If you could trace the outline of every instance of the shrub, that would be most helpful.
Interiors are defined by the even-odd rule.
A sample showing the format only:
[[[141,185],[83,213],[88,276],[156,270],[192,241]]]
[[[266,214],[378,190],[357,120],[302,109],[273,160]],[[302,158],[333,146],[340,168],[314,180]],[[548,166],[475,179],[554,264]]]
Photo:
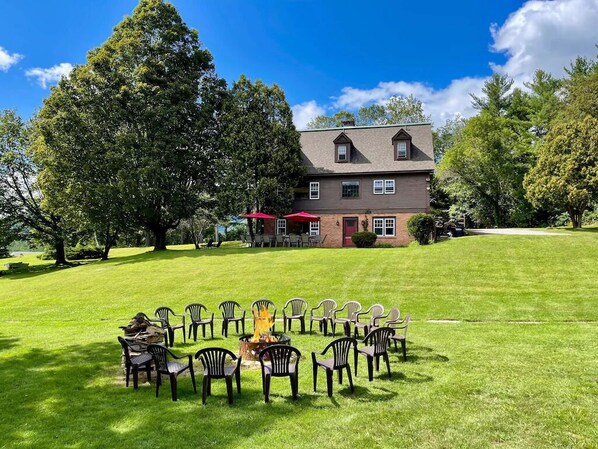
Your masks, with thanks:
[[[369,248],[373,246],[376,241],[377,237],[376,233],[370,232],[365,231],[363,232],[358,232],[354,233],[351,237],[353,243],[359,248]]]
[[[97,259],[101,258],[102,254],[102,248],[91,245],[79,245],[70,248],[66,248],[65,253],[67,260],[76,260]],[[42,260],[55,260],[56,256],[54,249],[48,249],[41,254],[37,257]]]
[[[407,228],[410,235],[415,238],[420,245],[425,245],[429,243],[435,228],[435,223],[432,215],[423,213],[419,213],[412,216],[407,223]]]
[[[73,248],[67,248],[66,255],[67,259],[73,260],[98,259],[102,257],[102,248],[90,245],[84,246],[78,245]]]

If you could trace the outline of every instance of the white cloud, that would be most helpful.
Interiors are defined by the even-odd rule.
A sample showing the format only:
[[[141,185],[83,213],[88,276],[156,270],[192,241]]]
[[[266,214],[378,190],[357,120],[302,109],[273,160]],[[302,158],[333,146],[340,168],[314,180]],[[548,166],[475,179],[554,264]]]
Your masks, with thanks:
[[[25,73],[27,77],[37,78],[37,81],[40,86],[45,89],[48,85],[59,81],[64,76],[68,76],[74,67],[69,63],[61,63],[49,68],[36,68],[28,69]]]
[[[293,117],[293,121],[295,125],[298,129],[305,129],[309,121],[319,115],[323,115],[325,113],[325,109],[317,104],[316,100],[312,100],[292,106]]]
[[[547,1],[531,0],[510,15],[502,26],[493,25],[490,30],[494,41],[491,50],[506,54],[508,58],[504,65],[492,65],[493,70],[498,73],[507,74],[514,79],[518,85],[530,79],[536,69],[540,68],[557,76],[563,75],[565,66],[578,56],[595,57],[597,50],[595,46],[598,42],[598,0],[561,0]]]
[[[595,46],[598,42],[598,0],[530,0],[509,16],[502,26],[494,24],[489,28],[493,41],[491,51],[505,54],[507,59],[503,65],[489,64],[495,73],[506,74],[515,80],[516,86],[523,87],[523,83],[531,78],[536,69],[540,68],[557,76],[562,76],[566,66],[578,56],[595,57],[598,51]],[[392,81],[379,83],[372,89],[342,88],[340,96],[334,97],[330,106],[319,106],[320,109],[346,109],[355,110],[365,105],[374,103],[383,104],[393,95],[404,96],[412,94],[423,102],[425,112],[431,115],[434,124],[439,127],[447,119],[459,114],[465,117],[471,116],[475,112],[471,105],[470,93],[480,95],[486,77],[466,77],[452,80],[447,87],[436,89],[419,82]],[[317,104],[313,100],[302,105]]]
[[[11,54],[6,50],[2,47],[0,47],[0,71],[6,72],[13,65],[19,62],[23,57],[22,55],[15,53]]]
[[[426,113],[431,115],[433,123],[440,125],[448,118],[452,118],[456,115],[471,116],[474,111],[471,105],[471,99],[469,93],[479,93],[486,78],[466,78],[454,80],[444,89],[434,89],[421,83],[395,82],[381,82],[375,88],[367,90],[348,87],[342,89],[342,93],[333,103],[335,108],[357,109],[365,105],[373,103],[383,104],[392,96],[404,96],[413,95],[422,101]]]

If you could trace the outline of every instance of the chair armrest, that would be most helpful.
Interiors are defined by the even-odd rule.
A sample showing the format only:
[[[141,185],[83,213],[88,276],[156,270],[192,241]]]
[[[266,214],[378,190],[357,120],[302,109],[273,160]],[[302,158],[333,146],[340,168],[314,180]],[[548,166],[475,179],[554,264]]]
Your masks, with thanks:
[[[358,312],[355,313],[355,318],[356,322],[359,322],[359,319],[361,315],[367,315],[369,313],[369,309],[368,311],[364,311]]]
[[[322,306],[321,304],[315,307],[310,308],[310,316],[314,316],[313,313],[315,311],[321,308]],[[307,308],[306,311],[307,313]]]

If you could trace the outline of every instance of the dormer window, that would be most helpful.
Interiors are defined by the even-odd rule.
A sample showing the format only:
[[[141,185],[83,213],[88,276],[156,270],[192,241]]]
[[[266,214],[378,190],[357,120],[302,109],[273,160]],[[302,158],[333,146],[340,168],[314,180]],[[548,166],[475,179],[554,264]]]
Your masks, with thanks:
[[[407,142],[403,141],[399,141],[396,145],[397,154],[396,157],[398,159],[402,159],[407,158]]]
[[[347,149],[346,145],[339,145],[337,148],[337,157],[339,162],[345,162],[347,159]]]
[[[400,131],[396,133],[392,140],[393,145],[394,149],[394,160],[401,160],[410,159],[411,153],[411,137],[405,130],[401,129]]]
[[[335,162],[341,163],[350,162],[351,156],[352,141],[348,137],[343,131],[333,142],[335,145]]]

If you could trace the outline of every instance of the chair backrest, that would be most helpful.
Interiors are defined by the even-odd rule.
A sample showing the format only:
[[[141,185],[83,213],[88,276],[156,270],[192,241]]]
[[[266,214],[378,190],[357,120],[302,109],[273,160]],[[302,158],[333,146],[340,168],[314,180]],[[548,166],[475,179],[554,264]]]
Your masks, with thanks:
[[[303,234],[302,233],[301,238],[303,244],[308,244],[309,242],[309,235],[307,234]]]
[[[356,301],[350,301],[346,303],[345,303],[341,309],[338,310],[340,310],[345,309],[347,314],[347,318],[351,320],[356,319],[356,315],[360,310],[361,312],[362,307],[360,303]]]
[[[315,236],[311,236],[312,242],[316,243],[314,244],[319,244],[320,242],[320,236],[318,235],[313,235]]]
[[[122,347],[125,358],[127,364],[130,364],[130,354],[129,349],[130,351],[129,343],[123,337],[119,336],[118,335],[118,340]]]
[[[265,360],[269,360],[270,362],[273,375],[289,375],[291,370],[290,367],[298,365],[301,354],[299,350],[289,345],[275,344],[277,345],[272,345],[265,348],[259,353],[259,360],[263,369]]]
[[[256,234],[254,238],[254,242],[257,243],[262,243],[263,241],[263,236],[260,234]]]
[[[186,306],[185,311],[186,312],[188,312],[190,316],[192,321],[199,321],[201,320],[201,316],[202,310],[205,310],[207,314],[207,309],[205,305],[198,303],[194,303]]]
[[[252,312],[254,315],[264,308],[268,310],[268,312],[272,314],[272,310],[275,314],[276,312],[276,307],[274,303],[270,300],[266,299],[261,299],[254,301],[251,305]]]
[[[224,376],[224,369],[227,356],[228,356],[233,360],[237,360],[237,356],[228,349],[220,348],[206,348],[199,351],[195,354],[195,358],[201,361],[202,365],[209,375],[214,376]]]
[[[402,333],[404,337],[406,337],[409,323],[411,318],[411,314],[407,314],[403,320],[392,327],[392,328],[396,330],[400,330],[404,331]]]
[[[388,346],[390,337],[395,334],[394,329],[387,327],[382,327],[373,330],[365,337],[364,342],[366,345],[374,347],[374,355],[377,355],[386,353]]]
[[[349,355],[352,346],[355,351],[357,344],[356,338],[347,337],[343,337],[332,341],[325,349],[323,353],[326,353],[330,347],[333,351],[333,364],[334,369],[345,367],[349,364]]]
[[[322,301],[321,301],[318,307],[318,309],[321,305],[323,308],[323,317],[330,318],[332,317],[332,312],[336,309],[337,305],[336,301],[335,301],[331,299],[326,299]]]
[[[235,309],[237,308],[241,309],[241,308],[240,304],[235,301],[225,301],[220,303],[218,307],[221,311],[223,316],[223,318],[234,318],[235,316]]]
[[[390,309],[388,319],[387,317],[387,321],[395,321],[399,319],[400,317],[400,310],[398,307],[394,307]]]
[[[284,306],[283,310],[290,306],[291,308],[291,315],[303,315],[306,313],[308,306],[307,302],[301,298],[293,298],[288,300]]]
[[[168,350],[164,346],[155,344],[150,344],[147,348],[148,353],[152,355],[157,370],[163,372],[168,372]]]
[[[278,243],[282,243],[284,242],[284,238],[282,234],[277,234],[276,237],[276,242]]]
[[[384,314],[384,308],[385,307],[380,304],[373,304],[369,309],[371,316],[370,320],[370,324],[374,324],[377,322],[377,318]]]
[[[270,235],[263,235],[262,239],[265,244],[270,244],[271,239]]]
[[[170,326],[169,319],[169,314],[174,314],[174,311],[168,307],[159,307],[155,312],[155,316],[159,318],[166,326]]]

